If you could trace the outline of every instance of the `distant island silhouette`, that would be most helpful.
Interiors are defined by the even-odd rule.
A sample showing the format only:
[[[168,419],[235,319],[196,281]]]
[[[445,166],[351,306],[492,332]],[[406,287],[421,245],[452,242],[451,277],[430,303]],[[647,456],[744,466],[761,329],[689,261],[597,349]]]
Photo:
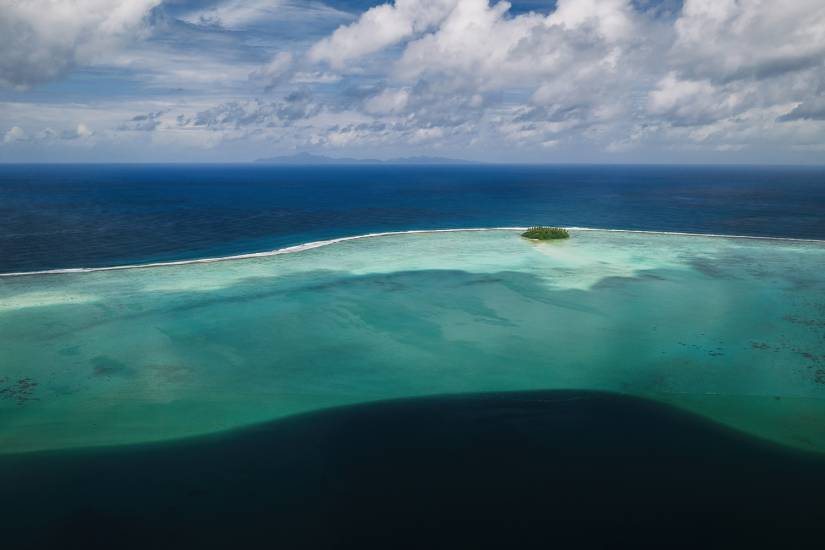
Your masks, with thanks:
[[[480,164],[479,162],[441,157],[417,156],[394,158],[386,160],[372,159],[340,158],[314,154],[306,152],[302,152],[297,154],[256,159],[254,163],[269,164],[298,165],[320,165],[324,164],[335,165],[351,164],[356,165],[390,164],[409,165],[448,164]]]

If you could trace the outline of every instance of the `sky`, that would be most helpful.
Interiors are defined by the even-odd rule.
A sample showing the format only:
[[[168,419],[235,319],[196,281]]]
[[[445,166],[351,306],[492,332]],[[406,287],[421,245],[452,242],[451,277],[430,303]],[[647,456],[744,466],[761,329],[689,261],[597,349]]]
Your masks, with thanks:
[[[825,164],[825,1],[805,0],[467,0],[0,0],[0,162],[246,162],[258,158],[307,152],[337,157],[385,158],[419,155],[518,163],[720,163]]]

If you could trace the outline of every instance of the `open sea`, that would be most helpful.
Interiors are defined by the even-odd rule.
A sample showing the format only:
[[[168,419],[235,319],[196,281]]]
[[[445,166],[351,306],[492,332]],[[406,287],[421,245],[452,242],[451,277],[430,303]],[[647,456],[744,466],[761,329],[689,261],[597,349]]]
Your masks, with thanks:
[[[566,166],[548,167],[514,166],[364,166],[286,167],[258,165],[8,165],[0,167],[0,273],[61,268],[103,266],[228,255],[261,251],[318,240],[377,232],[417,229],[516,226],[533,224],[825,239],[825,167]]]
[[[825,167],[567,166],[345,166],[0,165],[0,540],[6,548],[76,547],[389,548],[409,543],[472,548],[495,541],[506,548],[573,540],[574,547],[632,545],[643,539],[671,547],[687,536],[756,519],[767,525],[821,527],[825,521]],[[512,229],[428,233],[409,230],[522,227],[535,224],[573,227],[569,241],[530,243]],[[145,268],[77,270],[241,255],[372,233],[391,234],[227,261],[191,262]],[[679,526],[678,540],[652,528]]]

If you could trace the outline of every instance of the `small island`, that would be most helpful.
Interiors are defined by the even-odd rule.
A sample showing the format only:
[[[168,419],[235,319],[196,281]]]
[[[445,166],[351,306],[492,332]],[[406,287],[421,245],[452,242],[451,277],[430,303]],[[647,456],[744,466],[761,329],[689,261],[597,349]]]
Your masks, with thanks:
[[[568,231],[564,228],[554,227],[535,226],[528,229],[528,230],[521,234],[521,236],[529,239],[540,240],[547,240],[568,239],[570,236]]]

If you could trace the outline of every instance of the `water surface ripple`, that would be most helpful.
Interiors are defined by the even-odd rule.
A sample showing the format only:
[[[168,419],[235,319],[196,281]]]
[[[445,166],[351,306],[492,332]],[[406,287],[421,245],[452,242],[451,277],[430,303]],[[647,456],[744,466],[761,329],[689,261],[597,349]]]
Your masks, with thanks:
[[[404,397],[485,392],[563,389],[609,391],[649,398],[693,412],[761,438],[802,449],[825,452],[825,273],[825,244],[814,242],[575,230],[570,241],[543,243],[529,242],[510,229],[466,232],[408,233],[345,241],[292,254],[260,256],[229,262],[189,263],[156,268],[111,270],[0,278],[0,450],[4,453],[167,440],[227,430],[328,407]]]

